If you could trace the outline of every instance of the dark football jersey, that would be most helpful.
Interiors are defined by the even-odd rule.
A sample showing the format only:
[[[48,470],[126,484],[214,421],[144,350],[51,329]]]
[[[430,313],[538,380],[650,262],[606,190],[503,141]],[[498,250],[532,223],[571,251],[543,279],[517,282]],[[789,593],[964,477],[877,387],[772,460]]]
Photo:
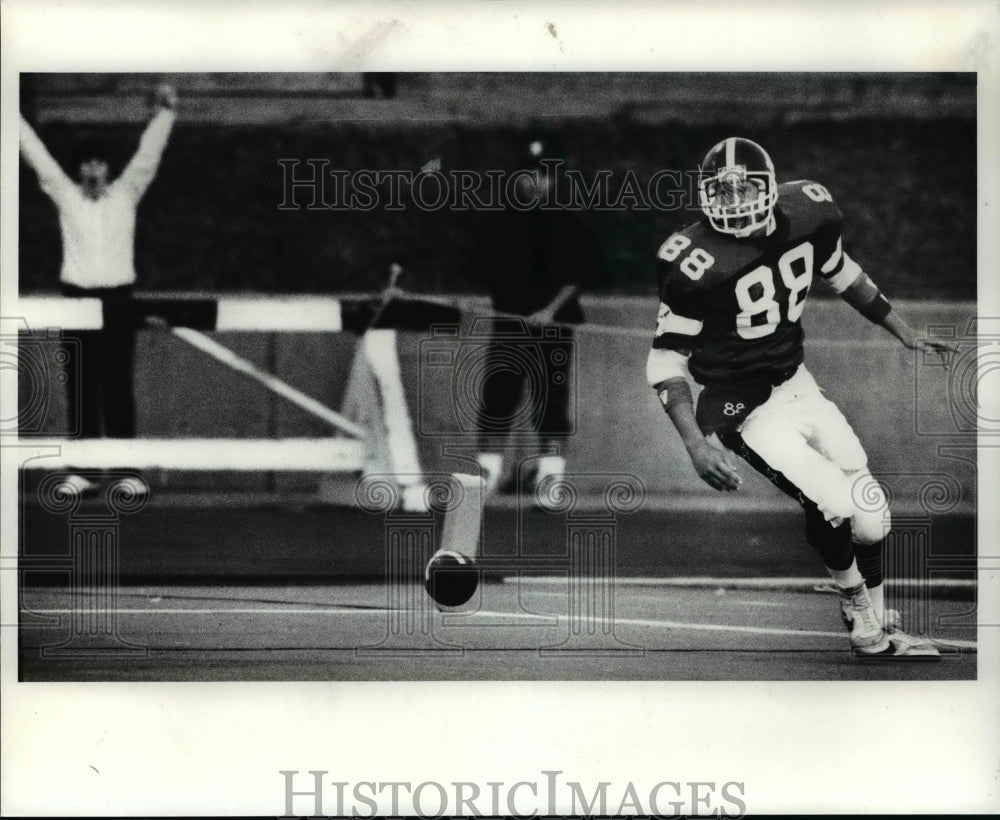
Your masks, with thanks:
[[[670,236],[658,251],[659,283],[661,304],[653,347],[690,353],[689,370],[701,385],[747,378],[783,379],[803,361],[803,332],[800,319],[814,276],[834,277],[844,265],[840,235],[842,215],[826,188],[812,181],[802,180],[779,185],[775,229],[770,236],[759,238],[738,238],[712,230],[706,219],[690,225]]]

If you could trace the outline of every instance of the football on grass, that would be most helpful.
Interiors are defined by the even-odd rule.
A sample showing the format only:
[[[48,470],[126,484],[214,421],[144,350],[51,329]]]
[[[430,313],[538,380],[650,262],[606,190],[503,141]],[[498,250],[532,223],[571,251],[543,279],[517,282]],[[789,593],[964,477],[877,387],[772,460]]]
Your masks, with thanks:
[[[425,589],[432,599],[441,606],[450,607],[459,606],[469,601],[475,593],[479,583],[479,571],[473,559],[454,551],[438,551],[430,560],[425,570]]]

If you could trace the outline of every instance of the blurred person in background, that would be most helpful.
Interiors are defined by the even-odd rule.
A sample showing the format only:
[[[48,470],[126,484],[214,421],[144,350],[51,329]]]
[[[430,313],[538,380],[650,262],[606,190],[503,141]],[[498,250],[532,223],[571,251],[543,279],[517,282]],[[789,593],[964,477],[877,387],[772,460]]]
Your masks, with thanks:
[[[63,171],[22,115],[20,125],[20,148],[22,156],[38,175],[40,186],[56,205],[62,238],[61,292],[65,296],[98,298],[111,307],[130,300],[135,281],[134,242],[137,207],[156,173],[176,117],[177,93],[173,86],[163,83],[155,91],[155,112],[140,139],[138,149],[118,179],[110,180],[107,150],[95,139],[84,139],[77,146],[71,168],[76,175],[75,181]],[[68,334],[77,344],[67,346],[67,393],[69,428],[84,438],[133,438],[135,434],[135,407],[133,377],[135,331],[127,326],[107,326],[107,310],[103,329]],[[81,475],[69,475],[65,485],[77,493],[95,489],[97,485]],[[125,479],[133,492],[146,492],[143,481]]]
[[[517,174],[516,202],[506,202],[503,210],[487,215],[467,265],[467,277],[485,286],[496,314],[481,371],[481,403],[478,416],[479,444],[478,460],[486,482],[487,493],[537,492],[544,480],[563,476],[566,465],[563,442],[570,433],[570,388],[575,342],[572,326],[585,320],[579,298],[581,292],[608,282],[607,264],[596,236],[581,213],[552,201],[554,164],[561,161],[561,152],[551,139],[530,139]],[[523,399],[538,441],[538,455],[528,469],[514,470],[503,483],[505,442],[519,418]],[[538,493],[538,502],[544,506],[545,493]]]

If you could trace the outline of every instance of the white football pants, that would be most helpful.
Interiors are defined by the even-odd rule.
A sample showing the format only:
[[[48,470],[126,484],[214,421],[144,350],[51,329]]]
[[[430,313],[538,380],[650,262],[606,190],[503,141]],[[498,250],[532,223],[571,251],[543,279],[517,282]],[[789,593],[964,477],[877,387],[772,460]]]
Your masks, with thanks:
[[[850,425],[835,404],[826,398],[805,366],[801,365],[791,379],[775,388],[767,401],[751,412],[740,428],[743,441],[773,469],[779,471],[807,497],[815,503],[826,519],[836,525],[841,520],[851,519],[853,540],[865,544],[874,544],[888,534],[891,524],[888,502],[882,489],[867,468],[867,455]]]

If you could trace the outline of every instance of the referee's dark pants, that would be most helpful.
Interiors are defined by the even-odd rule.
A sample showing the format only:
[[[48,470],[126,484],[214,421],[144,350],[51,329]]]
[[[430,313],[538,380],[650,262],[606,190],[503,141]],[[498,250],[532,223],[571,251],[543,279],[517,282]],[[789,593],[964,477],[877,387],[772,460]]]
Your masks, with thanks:
[[[79,330],[66,333],[67,415],[69,434],[85,438],[135,438],[136,428],[133,367],[136,335],[134,328],[127,324],[113,325],[97,330]],[[63,284],[62,295],[73,298],[100,298],[105,304],[115,308],[132,299],[132,286],[87,289]],[[105,317],[119,312],[113,309],[104,312]]]
[[[562,326],[531,326],[517,320],[498,319],[494,321],[493,330],[483,355],[477,378],[481,383],[481,401],[478,416],[479,446],[481,452],[499,452],[513,431],[533,430],[537,435],[541,454],[548,454],[556,441],[569,435],[572,431],[570,416],[570,386],[574,365],[574,337],[572,331]]]

